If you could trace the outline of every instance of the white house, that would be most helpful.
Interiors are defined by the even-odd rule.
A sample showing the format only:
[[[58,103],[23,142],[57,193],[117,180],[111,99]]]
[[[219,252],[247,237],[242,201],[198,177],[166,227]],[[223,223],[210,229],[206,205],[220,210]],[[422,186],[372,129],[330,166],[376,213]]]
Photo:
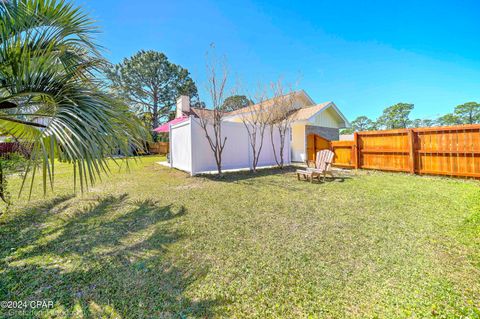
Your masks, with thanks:
[[[306,159],[313,161],[318,150],[329,148],[329,142],[339,140],[339,129],[345,128],[349,126],[349,122],[333,102],[325,102],[320,104],[316,104],[305,91],[301,90],[293,93],[294,106],[298,109],[293,116],[294,120],[291,127],[291,155],[292,161],[302,162]],[[228,114],[225,118],[226,121],[242,122],[242,115],[252,107],[247,108],[234,111]],[[262,107],[266,110],[271,107],[274,107],[274,102],[271,98],[270,100],[264,101]]]
[[[349,122],[333,102],[328,102],[316,104],[305,91],[301,90],[289,94],[297,111],[293,114],[293,121],[289,132],[290,138],[286,147],[290,149],[288,161],[302,162],[306,160],[315,160],[316,151],[330,147],[330,141],[339,140],[339,130],[349,126]],[[199,155],[195,149],[201,144],[203,148],[209,147],[198,127],[198,117],[201,112],[209,112],[209,110],[190,107],[189,97],[181,96],[177,101],[177,108],[176,119],[163,125],[156,130],[170,133],[170,148],[171,162],[175,163],[175,156],[187,158],[190,164],[179,164],[178,168],[192,172],[209,169],[214,170],[211,159],[208,159],[209,164],[201,164],[200,158],[210,155]],[[255,105],[247,108],[236,110],[225,115],[224,122],[226,127],[225,134],[230,134],[230,146],[225,149],[227,159],[232,152],[234,159],[242,158],[244,160],[234,160],[235,163],[226,161],[226,168],[248,168],[249,152],[244,130],[242,118]],[[263,159],[260,164],[271,165],[275,163],[273,156],[269,150],[270,142],[266,142],[267,147],[262,148]],[[262,106],[265,111],[274,106],[274,100],[271,99],[263,102]],[[181,150],[187,148],[187,144],[190,151],[187,155]],[[190,128],[185,128],[187,121]],[[178,129],[183,127],[182,134]],[[201,165],[195,170],[196,164]],[[202,162],[208,161],[205,157]],[[181,148],[178,144],[183,145]]]

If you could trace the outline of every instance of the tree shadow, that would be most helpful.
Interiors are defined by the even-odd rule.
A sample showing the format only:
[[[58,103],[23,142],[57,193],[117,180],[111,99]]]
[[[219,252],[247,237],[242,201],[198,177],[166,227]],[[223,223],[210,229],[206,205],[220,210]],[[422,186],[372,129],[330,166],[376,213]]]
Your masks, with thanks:
[[[292,166],[287,166],[282,169],[276,168],[261,169],[256,172],[248,171],[232,172],[228,172],[221,175],[203,174],[205,175],[196,175],[200,178],[205,178],[212,181],[231,183],[243,183],[252,187],[261,188],[266,186],[273,187],[277,187],[289,191],[297,191],[298,189],[303,187],[301,182],[305,182],[305,180],[298,181],[297,178],[296,171],[300,167]],[[319,181],[315,179],[313,184],[320,184],[332,182],[343,182],[352,178],[342,173],[337,172],[337,174],[334,179],[327,177],[324,182],[323,179]],[[261,179],[268,176],[285,176],[285,179]]]
[[[20,212],[13,214],[9,212],[4,215],[0,222],[0,242],[2,243],[0,251],[0,260],[3,260],[10,252],[18,247],[30,244],[34,240],[39,237],[42,232],[41,226],[50,215],[55,211],[65,206],[68,201],[75,197],[73,194],[54,197],[56,198],[43,201],[37,205],[29,207]],[[11,243],[14,242],[14,246],[7,247],[6,243]]]
[[[269,176],[276,175],[283,175],[289,173],[295,173],[296,167],[291,166],[287,166],[281,169],[279,168],[266,168],[257,170],[257,172],[249,171],[226,172],[221,175],[215,174],[200,174],[195,177],[207,178],[206,179],[214,181],[229,183],[237,182],[250,179]]]
[[[55,312],[58,317],[99,317],[132,318],[206,317],[211,316],[214,308],[222,303],[218,300],[194,300],[188,297],[188,287],[207,274],[209,268],[200,261],[192,263],[169,254],[172,244],[182,239],[183,235],[176,230],[175,223],[187,213],[184,207],[175,208],[171,205],[161,205],[151,200],[132,201],[125,195],[99,197],[75,213],[57,227],[50,227],[46,230],[35,226],[53,217],[44,211],[53,211],[70,199],[60,198],[30,209],[21,217],[8,220],[0,234],[2,240],[1,255],[0,300],[52,300],[55,304]],[[18,229],[25,227],[21,240],[16,240],[19,235],[6,235],[7,230]],[[30,215],[31,226],[25,225]],[[16,225],[22,217],[22,222]]]

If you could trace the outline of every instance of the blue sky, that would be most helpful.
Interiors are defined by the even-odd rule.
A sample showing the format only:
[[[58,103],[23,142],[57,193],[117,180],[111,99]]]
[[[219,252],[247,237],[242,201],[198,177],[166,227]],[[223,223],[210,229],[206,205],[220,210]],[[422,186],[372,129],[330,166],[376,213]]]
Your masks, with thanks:
[[[317,103],[332,99],[350,120],[361,114],[376,119],[385,107],[400,102],[415,103],[415,109],[411,117],[434,118],[438,115],[451,112],[456,105],[469,101],[480,101],[480,3],[473,1],[330,1],[200,1],[108,0],[96,1],[76,0],[97,20],[103,32],[97,38],[108,50],[105,56],[113,62],[118,62],[141,49],[151,49],[164,52],[171,61],[189,69],[200,90],[202,100],[209,101],[205,93],[205,53],[214,42],[218,53],[226,56],[231,73],[247,86],[273,81],[280,77],[289,82],[299,81],[299,87],[304,88]]]

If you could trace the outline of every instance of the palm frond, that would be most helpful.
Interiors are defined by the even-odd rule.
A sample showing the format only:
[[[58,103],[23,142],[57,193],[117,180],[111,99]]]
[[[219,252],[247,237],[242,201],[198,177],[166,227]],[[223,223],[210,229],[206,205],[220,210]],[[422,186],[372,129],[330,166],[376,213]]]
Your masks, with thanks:
[[[97,30],[92,21],[82,10],[65,1],[45,0],[24,0],[22,1],[0,2],[0,133],[7,134],[32,145],[31,165],[27,171],[34,178],[38,166],[42,167],[43,187],[46,192],[48,180],[53,186],[54,158],[71,163],[75,166],[75,177],[80,183],[82,189],[91,185],[99,178],[102,172],[108,172],[107,158],[119,152],[126,155],[131,154],[132,148],[142,148],[148,135],[141,122],[132,117],[121,102],[109,96],[103,89],[102,83],[94,77],[108,64],[101,56],[92,36]]]

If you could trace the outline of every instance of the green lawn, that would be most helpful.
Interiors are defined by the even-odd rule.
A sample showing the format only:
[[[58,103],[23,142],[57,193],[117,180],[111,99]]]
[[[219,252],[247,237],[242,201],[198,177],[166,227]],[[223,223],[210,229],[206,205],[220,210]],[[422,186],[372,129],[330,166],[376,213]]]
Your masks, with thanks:
[[[337,318],[341,317],[416,318],[480,318],[480,183],[472,181],[371,172],[355,172],[348,180],[320,184],[299,182],[291,171],[268,170],[257,174],[237,173],[222,179],[195,177],[154,164],[160,157],[146,157],[126,171],[115,172],[82,196],[71,194],[72,182],[69,167],[58,165],[55,193],[43,198],[40,178],[36,183],[31,202],[18,199],[12,212],[0,217],[0,300],[53,300],[54,308],[45,313],[32,311],[28,314],[46,318],[99,318],[244,317]],[[10,181],[11,190],[18,189],[19,179]],[[8,315],[5,309],[0,309],[0,317]]]

